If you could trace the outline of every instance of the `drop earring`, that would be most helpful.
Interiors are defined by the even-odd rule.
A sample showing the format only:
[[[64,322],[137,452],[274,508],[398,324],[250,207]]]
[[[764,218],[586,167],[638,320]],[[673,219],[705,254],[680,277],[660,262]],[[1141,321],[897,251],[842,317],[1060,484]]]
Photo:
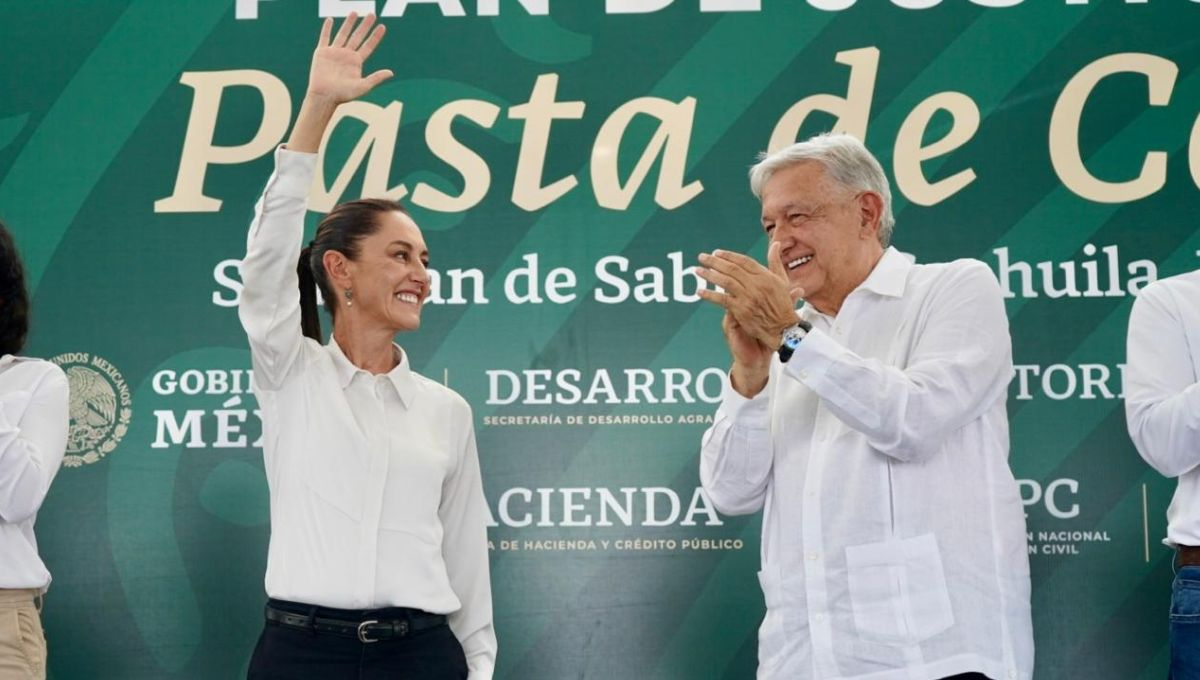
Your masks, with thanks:
[[[353,295],[351,289],[344,289],[343,294],[347,307],[352,307],[353,303]]]

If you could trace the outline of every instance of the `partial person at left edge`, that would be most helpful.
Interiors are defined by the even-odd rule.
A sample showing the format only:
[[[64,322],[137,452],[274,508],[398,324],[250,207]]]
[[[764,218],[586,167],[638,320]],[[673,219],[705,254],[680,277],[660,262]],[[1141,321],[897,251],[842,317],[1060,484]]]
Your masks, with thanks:
[[[47,361],[21,356],[29,326],[29,303],[23,268],[10,231],[0,222],[0,679],[45,679],[47,648],[40,617],[42,599],[52,577],[39,555],[34,526],[38,512],[63,459],[67,442],[69,393],[67,378],[59,367]]]

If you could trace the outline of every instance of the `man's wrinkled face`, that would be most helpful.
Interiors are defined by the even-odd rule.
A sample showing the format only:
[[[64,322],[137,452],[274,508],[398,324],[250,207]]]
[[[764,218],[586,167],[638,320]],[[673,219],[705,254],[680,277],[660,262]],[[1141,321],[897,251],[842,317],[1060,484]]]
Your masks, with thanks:
[[[874,231],[867,222],[860,200],[861,194],[829,178],[821,162],[805,161],[776,171],[765,184],[761,193],[762,209],[762,225],[769,238],[780,243],[782,259],[792,285],[803,288],[805,300],[821,311],[840,308],[841,302],[862,280],[862,262],[878,251],[879,245]]]

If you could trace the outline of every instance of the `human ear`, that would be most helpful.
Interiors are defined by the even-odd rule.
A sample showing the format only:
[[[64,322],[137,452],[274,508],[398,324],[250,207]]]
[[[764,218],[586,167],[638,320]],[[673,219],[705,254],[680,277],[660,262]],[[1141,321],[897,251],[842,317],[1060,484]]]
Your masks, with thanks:
[[[866,191],[860,194],[857,199],[860,222],[860,227],[863,231],[863,236],[877,237],[882,219],[883,207],[882,199],[878,193]]]
[[[351,282],[353,270],[353,263],[343,253],[333,250],[327,250],[322,257],[322,264],[326,271],[327,280],[333,288],[342,290],[351,288]]]

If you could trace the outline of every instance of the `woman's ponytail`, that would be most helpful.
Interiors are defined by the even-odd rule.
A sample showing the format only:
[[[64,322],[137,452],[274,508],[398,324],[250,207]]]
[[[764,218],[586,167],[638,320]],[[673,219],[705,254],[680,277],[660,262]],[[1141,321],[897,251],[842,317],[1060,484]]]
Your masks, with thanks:
[[[301,314],[301,327],[303,335],[313,339],[319,343],[322,342],[320,321],[316,297],[317,285],[311,266],[312,244],[304,247],[301,251],[296,270],[299,281],[300,306]]]

